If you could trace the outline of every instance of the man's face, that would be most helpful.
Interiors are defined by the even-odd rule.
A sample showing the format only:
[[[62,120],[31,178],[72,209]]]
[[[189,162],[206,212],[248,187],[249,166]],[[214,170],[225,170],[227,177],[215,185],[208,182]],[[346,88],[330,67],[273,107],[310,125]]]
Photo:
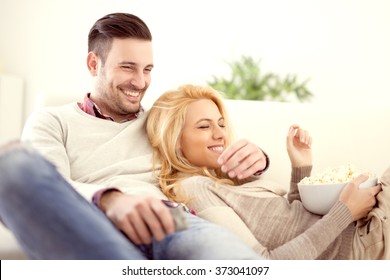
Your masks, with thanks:
[[[94,73],[95,85],[94,92],[91,92],[91,98],[97,105],[102,110],[103,114],[110,116],[116,121],[120,121],[127,118],[130,115],[139,111],[141,101],[151,81],[151,71],[153,67],[153,58],[152,45],[151,41],[132,39],[114,39],[110,50],[107,56],[104,66],[101,60],[97,58],[97,64],[96,73]]]

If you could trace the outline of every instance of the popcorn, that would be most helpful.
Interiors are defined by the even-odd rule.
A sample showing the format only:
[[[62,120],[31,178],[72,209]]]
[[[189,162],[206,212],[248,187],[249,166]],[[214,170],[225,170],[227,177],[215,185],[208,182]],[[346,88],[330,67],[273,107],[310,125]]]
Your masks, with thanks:
[[[303,178],[300,182],[302,184],[327,184],[342,183],[346,183],[352,180],[364,172],[358,171],[354,165],[348,164],[350,165],[345,165],[328,168],[323,172],[316,174],[312,176]],[[373,177],[373,175],[366,172],[363,173],[367,174],[369,177]]]

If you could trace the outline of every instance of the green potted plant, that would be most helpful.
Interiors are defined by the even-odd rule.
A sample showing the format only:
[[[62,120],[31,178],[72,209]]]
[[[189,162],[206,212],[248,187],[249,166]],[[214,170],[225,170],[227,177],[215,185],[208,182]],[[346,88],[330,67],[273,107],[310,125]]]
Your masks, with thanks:
[[[251,56],[242,56],[240,60],[226,63],[230,66],[231,73],[230,77],[217,77],[214,74],[211,81],[207,81],[208,85],[224,94],[226,98],[231,99],[261,100],[280,101],[289,101],[295,98],[299,101],[302,102],[310,100],[313,95],[308,89],[306,85],[308,81],[298,82],[296,75],[288,75],[283,78],[276,74],[272,73],[262,73],[260,66],[260,60],[255,61]]]

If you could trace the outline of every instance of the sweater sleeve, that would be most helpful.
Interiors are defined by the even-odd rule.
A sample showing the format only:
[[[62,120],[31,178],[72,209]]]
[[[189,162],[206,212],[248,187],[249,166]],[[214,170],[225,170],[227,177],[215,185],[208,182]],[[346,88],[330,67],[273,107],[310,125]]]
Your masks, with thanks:
[[[82,195],[89,201],[91,201],[93,194],[97,191],[108,186],[93,185],[77,182],[71,179],[70,165],[65,146],[65,141],[64,129],[58,117],[46,110],[41,110],[32,113],[26,122],[22,133],[21,140],[29,144],[48,160],[55,165],[60,174]]]
[[[292,168],[291,174],[290,189],[287,198],[290,203],[295,200],[301,200],[299,193],[298,186],[297,184],[305,177],[306,177],[310,176],[312,168],[312,166],[305,166],[307,167]]]

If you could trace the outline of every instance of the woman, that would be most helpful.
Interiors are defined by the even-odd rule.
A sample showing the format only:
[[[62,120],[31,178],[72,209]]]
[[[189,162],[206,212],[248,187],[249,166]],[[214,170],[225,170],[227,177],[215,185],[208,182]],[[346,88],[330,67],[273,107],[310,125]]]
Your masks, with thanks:
[[[261,255],[273,259],[390,259],[387,242],[389,237],[388,225],[385,221],[389,208],[390,195],[387,187],[390,182],[390,167],[381,180],[385,189],[380,193],[381,185],[359,191],[358,185],[366,180],[367,176],[361,175],[346,186],[340,195],[339,200],[328,213],[322,217],[308,212],[302,205],[296,184],[303,178],[310,175],[312,166],[311,147],[312,140],[308,133],[296,125],[290,127],[287,138],[287,150],[292,166],[290,190],[286,200],[282,187],[261,178],[254,177],[243,181],[231,179],[221,171],[217,159],[222,152],[232,141],[231,128],[225,108],[219,94],[210,88],[187,85],[175,90],[166,92],[157,100],[149,113],[147,125],[147,132],[154,150],[154,166],[161,164],[161,170],[156,174],[163,192],[171,199],[177,202],[183,202],[201,217],[228,227],[239,235]],[[378,207],[373,208],[378,199]]]

